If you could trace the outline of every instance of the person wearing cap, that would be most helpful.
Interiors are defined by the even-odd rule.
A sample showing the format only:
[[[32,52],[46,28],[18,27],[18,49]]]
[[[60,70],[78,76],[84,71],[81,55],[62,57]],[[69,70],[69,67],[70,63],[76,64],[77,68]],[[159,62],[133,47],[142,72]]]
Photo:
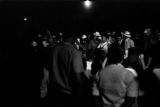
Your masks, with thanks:
[[[126,59],[128,56],[128,52],[129,48],[131,48],[135,47],[134,41],[131,39],[131,33],[129,31],[125,31],[123,35],[124,35],[125,39],[124,40],[124,44],[121,45],[123,45],[125,50],[125,54],[124,58]]]

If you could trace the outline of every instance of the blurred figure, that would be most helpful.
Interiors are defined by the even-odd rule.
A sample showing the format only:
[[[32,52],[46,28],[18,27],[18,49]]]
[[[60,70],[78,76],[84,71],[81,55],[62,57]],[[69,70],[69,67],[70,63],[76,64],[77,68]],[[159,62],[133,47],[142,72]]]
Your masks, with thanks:
[[[123,59],[124,55],[125,52],[124,52],[123,48],[122,48],[117,45],[114,44],[109,47],[107,56],[108,58],[106,67],[96,74],[96,79],[98,88],[102,103],[102,107],[132,107],[135,101],[135,99],[137,96],[137,86],[136,86],[133,73],[132,73],[123,67],[121,63]]]
[[[81,105],[82,103],[82,98],[81,100],[82,92],[82,76],[84,72],[83,64],[82,60],[82,56],[78,50],[74,47],[75,39],[76,41],[76,36],[71,33],[66,33],[66,35],[64,35],[64,41],[53,48],[52,61],[52,65],[49,76],[50,78],[50,86],[48,96],[49,94],[49,105],[52,107],[52,106],[57,107],[66,107],[64,106],[71,107],[77,107]]]
[[[131,33],[129,31],[125,31],[124,34],[124,43],[121,45],[123,45],[125,50],[125,54],[124,58],[126,59],[128,56],[128,52],[129,48],[131,48],[135,47],[134,42],[131,38]]]
[[[144,85],[146,81],[144,81],[145,73],[143,69],[141,61],[139,57],[139,53],[140,54],[137,49],[138,48],[130,48],[129,51],[128,58],[126,59],[127,61],[126,69],[127,69],[132,73],[133,73],[135,81],[135,86],[137,86],[137,96],[136,100],[135,105],[134,107],[146,107],[146,105],[147,105],[145,100],[146,100],[145,98]]]
[[[110,45],[108,41],[107,42],[107,38],[104,34],[102,37],[102,39],[100,43],[97,48],[102,49],[107,53],[109,45]]]
[[[152,30],[149,28],[148,28],[144,30],[144,36],[142,41],[143,43],[143,48],[142,46],[143,52],[143,57],[144,55],[143,61],[144,59],[143,63],[144,67],[142,67],[146,70],[149,66],[151,61],[151,55],[152,41],[153,35],[152,34]]]
[[[92,60],[92,62],[95,56],[95,50],[98,46],[101,40],[101,34],[98,32],[94,32],[93,35],[94,36],[92,41],[91,39],[88,45],[87,56],[87,60]]]
[[[99,83],[97,83],[95,78],[98,71],[99,73],[100,69],[101,71],[103,67],[103,63],[106,57],[106,51],[103,49],[97,48],[95,51],[95,60],[94,58],[92,65],[91,66],[92,70],[91,68],[92,79],[91,77],[92,83],[92,93],[93,103],[94,107],[101,107],[101,101],[100,94],[98,89],[98,85],[97,84]]]
[[[149,105],[152,106],[158,106],[156,107],[160,106],[159,100],[160,98],[160,90],[159,92],[160,88],[160,50],[159,52],[160,48],[160,34],[159,30],[156,34],[157,38],[157,42],[153,45],[151,52],[152,50],[151,57],[151,61],[146,73],[147,73],[146,77],[145,81],[146,80],[145,82],[150,84],[151,86],[152,87],[148,87],[148,84],[145,85],[148,102],[149,100],[151,104]]]

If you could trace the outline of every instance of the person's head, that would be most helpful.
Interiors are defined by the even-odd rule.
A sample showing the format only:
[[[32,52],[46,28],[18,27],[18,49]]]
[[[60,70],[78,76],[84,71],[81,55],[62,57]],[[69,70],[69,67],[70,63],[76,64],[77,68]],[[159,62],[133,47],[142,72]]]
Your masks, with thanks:
[[[144,30],[144,34],[147,36],[150,36],[151,34],[151,30],[152,29],[148,28]]]
[[[114,64],[121,63],[124,57],[125,52],[123,48],[120,46],[116,44],[114,44],[110,45],[110,47],[108,49],[107,58],[108,56],[108,64]]]
[[[131,38],[131,33],[129,31],[125,31],[123,35],[125,36],[123,37],[130,38]]]
[[[93,33],[94,39],[94,40],[97,39],[101,39],[101,35],[99,31],[98,33],[97,31]]]
[[[160,39],[160,31],[158,30],[157,30],[155,35],[158,40]]]
[[[62,34],[65,34],[63,36],[63,40],[66,42],[70,42],[68,43],[74,44],[77,38],[77,36],[74,32],[70,31],[66,31]]]
[[[117,42],[121,40],[122,37],[121,36],[120,32],[116,32],[115,34],[115,38]]]

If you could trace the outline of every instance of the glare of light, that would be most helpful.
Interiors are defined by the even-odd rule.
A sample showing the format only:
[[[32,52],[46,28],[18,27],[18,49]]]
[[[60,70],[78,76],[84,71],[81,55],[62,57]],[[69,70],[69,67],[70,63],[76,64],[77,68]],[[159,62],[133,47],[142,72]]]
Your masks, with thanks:
[[[24,21],[27,21],[27,18],[25,16]]]
[[[92,4],[93,3],[89,0],[85,0],[87,1],[84,1],[84,4],[86,8],[90,8]]]

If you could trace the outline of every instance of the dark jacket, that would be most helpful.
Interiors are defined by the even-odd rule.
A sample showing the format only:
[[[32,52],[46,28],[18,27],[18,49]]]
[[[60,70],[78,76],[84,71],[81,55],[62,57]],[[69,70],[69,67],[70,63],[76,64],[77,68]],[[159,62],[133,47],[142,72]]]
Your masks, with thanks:
[[[50,79],[51,87],[60,91],[66,94],[68,94],[70,95],[74,93],[79,93],[78,91],[81,89],[82,77],[81,77],[84,70],[82,61],[82,57],[79,51],[74,48],[70,43],[65,42],[60,44],[53,49],[52,69],[50,75],[51,78]]]

